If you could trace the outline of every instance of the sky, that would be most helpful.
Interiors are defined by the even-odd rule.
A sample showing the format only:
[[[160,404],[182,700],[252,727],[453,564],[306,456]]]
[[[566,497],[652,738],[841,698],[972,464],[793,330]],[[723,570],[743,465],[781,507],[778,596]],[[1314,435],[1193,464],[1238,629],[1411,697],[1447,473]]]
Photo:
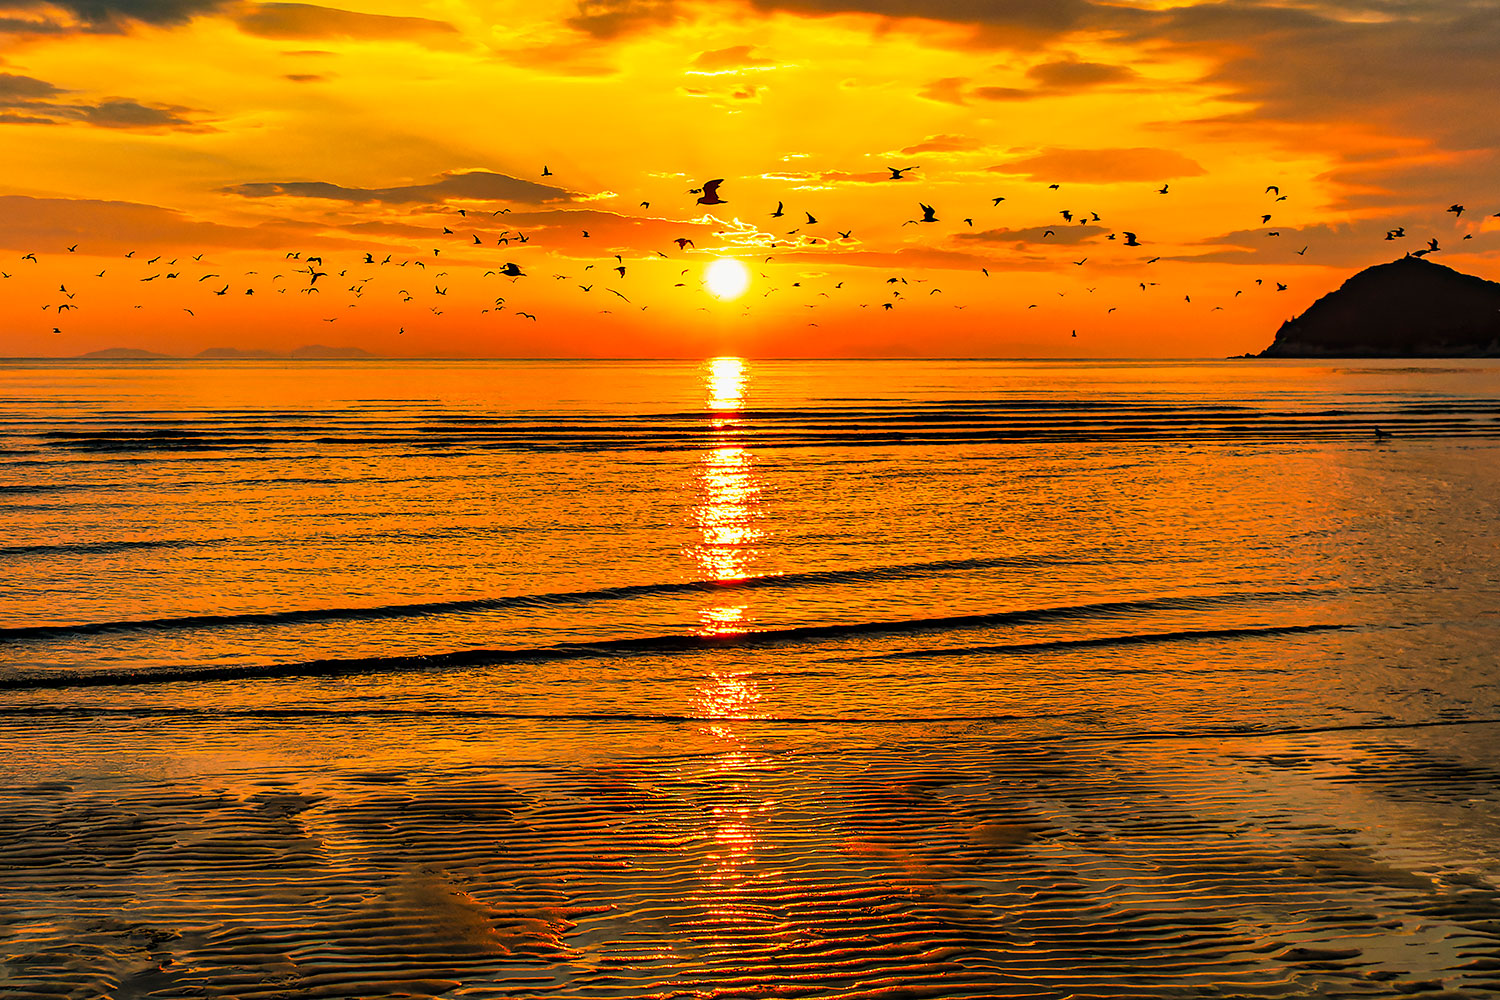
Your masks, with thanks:
[[[1360,269],[1439,243],[1429,261],[1500,280],[1500,101],[1494,100],[1494,67],[1500,64],[1500,2],[1453,0],[1113,2],[1074,0],[442,0],[340,6],[222,0],[0,0],[0,356],[66,356],[117,346],[186,355],[208,348],[284,351],[315,343],[410,357],[558,357],[1225,356],[1266,347],[1279,325]],[[741,295],[704,275],[722,257],[741,261],[748,284]],[[719,204],[698,201],[715,178]]]

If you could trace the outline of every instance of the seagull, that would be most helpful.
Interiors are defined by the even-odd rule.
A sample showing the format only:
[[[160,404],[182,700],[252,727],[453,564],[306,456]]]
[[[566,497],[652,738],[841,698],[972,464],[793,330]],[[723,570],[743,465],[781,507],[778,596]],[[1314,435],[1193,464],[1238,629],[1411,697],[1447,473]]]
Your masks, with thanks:
[[[695,245],[693,241],[689,238],[677,238],[673,241],[678,245],[679,249],[683,249],[689,245]]]
[[[1007,199],[1004,196],[992,197],[992,206],[998,206],[1000,202],[1001,202]]]
[[[548,167],[545,164],[542,172],[540,176],[552,176],[552,173]]]
[[[818,220],[809,212],[805,212],[807,219],[807,225],[817,224]]]
[[[1169,194],[1169,184],[1164,183],[1157,193],[1164,195]]]
[[[1278,185],[1268,185],[1265,190],[1265,193],[1274,193],[1280,196],[1280,191]]]
[[[1141,244],[1137,240],[1136,234],[1132,232],[1127,231],[1123,233],[1126,238],[1124,245],[1127,246],[1140,246]]]
[[[888,166],[885,168],[890,171],[891,175],[890,180],[903,180],[903,174],[912,169],[918,169],[917,165],[903,168],[896,168]]]
[[[699,190],[703,192],[697,200],[697,204],[712,205],[725,203],[718,195],[718,188],[723,182],[723,178],[706,181]]]
[[[1455,214],[1456,217],[1460,217],[1465,209],[1465,206],[1458,204],[1453,204],[1445,211]]]
[[[783,207],[783,202],[779,201],[778,202],[776,210],[769,216],[777,218],[784,216]]]

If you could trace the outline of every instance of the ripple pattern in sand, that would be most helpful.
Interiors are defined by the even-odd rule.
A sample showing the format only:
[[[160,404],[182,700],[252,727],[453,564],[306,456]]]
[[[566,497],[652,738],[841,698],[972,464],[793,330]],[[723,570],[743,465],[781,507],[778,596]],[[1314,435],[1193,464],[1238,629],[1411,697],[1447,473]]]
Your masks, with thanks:
[[[1440,827],[1444,809],[1500,801],[1500,774],[1456,762],[1437,748],[1337,735],[1131,743],[904,743],[887,748],[802,745],[616,758],[605,763],[494,761],[463,766],[449,753],[441,766],[379,766],[351,755],[322,776],[300,769],[185,778],[36,783],[1,799],[0,890],[9,913],[0,935],[0,995],[7,997],[989,997],[1181,997],[1488,996],[1500,986],[1500,891],[1473,867],[1432,852],[1413,858],[1339,819],[1351,787],[1368,788],[1373,808],[1409,809],[1422,792],[1402,776],[1440,784],[1425,819]],[[122,730],[110,739],[117,748],[142,737]]]

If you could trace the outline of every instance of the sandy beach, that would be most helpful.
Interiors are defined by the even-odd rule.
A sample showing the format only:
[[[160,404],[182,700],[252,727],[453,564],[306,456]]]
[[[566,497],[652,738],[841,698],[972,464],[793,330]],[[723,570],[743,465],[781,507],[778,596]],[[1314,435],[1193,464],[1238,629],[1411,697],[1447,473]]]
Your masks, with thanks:
[[[595,728],[588,758],[566,728],[428,715],[143,719],[126,712],[114,716],[8,715],[11,755],[1,824],[0,883],[8,914],[0,937],[5,997],[540,997],[853,996],[1218,997],[1487,996],[1500,991],[1500,773],[1493,765],[1500,723],[1289,734],[1008,741],[985,732],[925,734],[920,727],[661,724]]]

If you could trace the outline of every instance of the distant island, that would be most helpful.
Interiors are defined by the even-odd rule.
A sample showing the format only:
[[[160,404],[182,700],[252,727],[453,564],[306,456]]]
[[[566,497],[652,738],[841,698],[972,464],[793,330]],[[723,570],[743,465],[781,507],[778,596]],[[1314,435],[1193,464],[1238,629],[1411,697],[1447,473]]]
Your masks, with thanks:
[[[1349,357],[1500,357],[1500,284],[1462,273],[1418,257],[1411,256],[1371,267],[1349,278],[1340,288],[1318,299],[1303,314],[1281,324],[1272,344],[1257,356],[1266,358]]]
[[[329,360],[372,359],[378,357],[358,347],[335,347],[323,345],[306,345],[289,352],[225,347],[208,348],[189,357],[174,356],[137,348],[119,347],[92,351],[75,357],[81,360]]]

